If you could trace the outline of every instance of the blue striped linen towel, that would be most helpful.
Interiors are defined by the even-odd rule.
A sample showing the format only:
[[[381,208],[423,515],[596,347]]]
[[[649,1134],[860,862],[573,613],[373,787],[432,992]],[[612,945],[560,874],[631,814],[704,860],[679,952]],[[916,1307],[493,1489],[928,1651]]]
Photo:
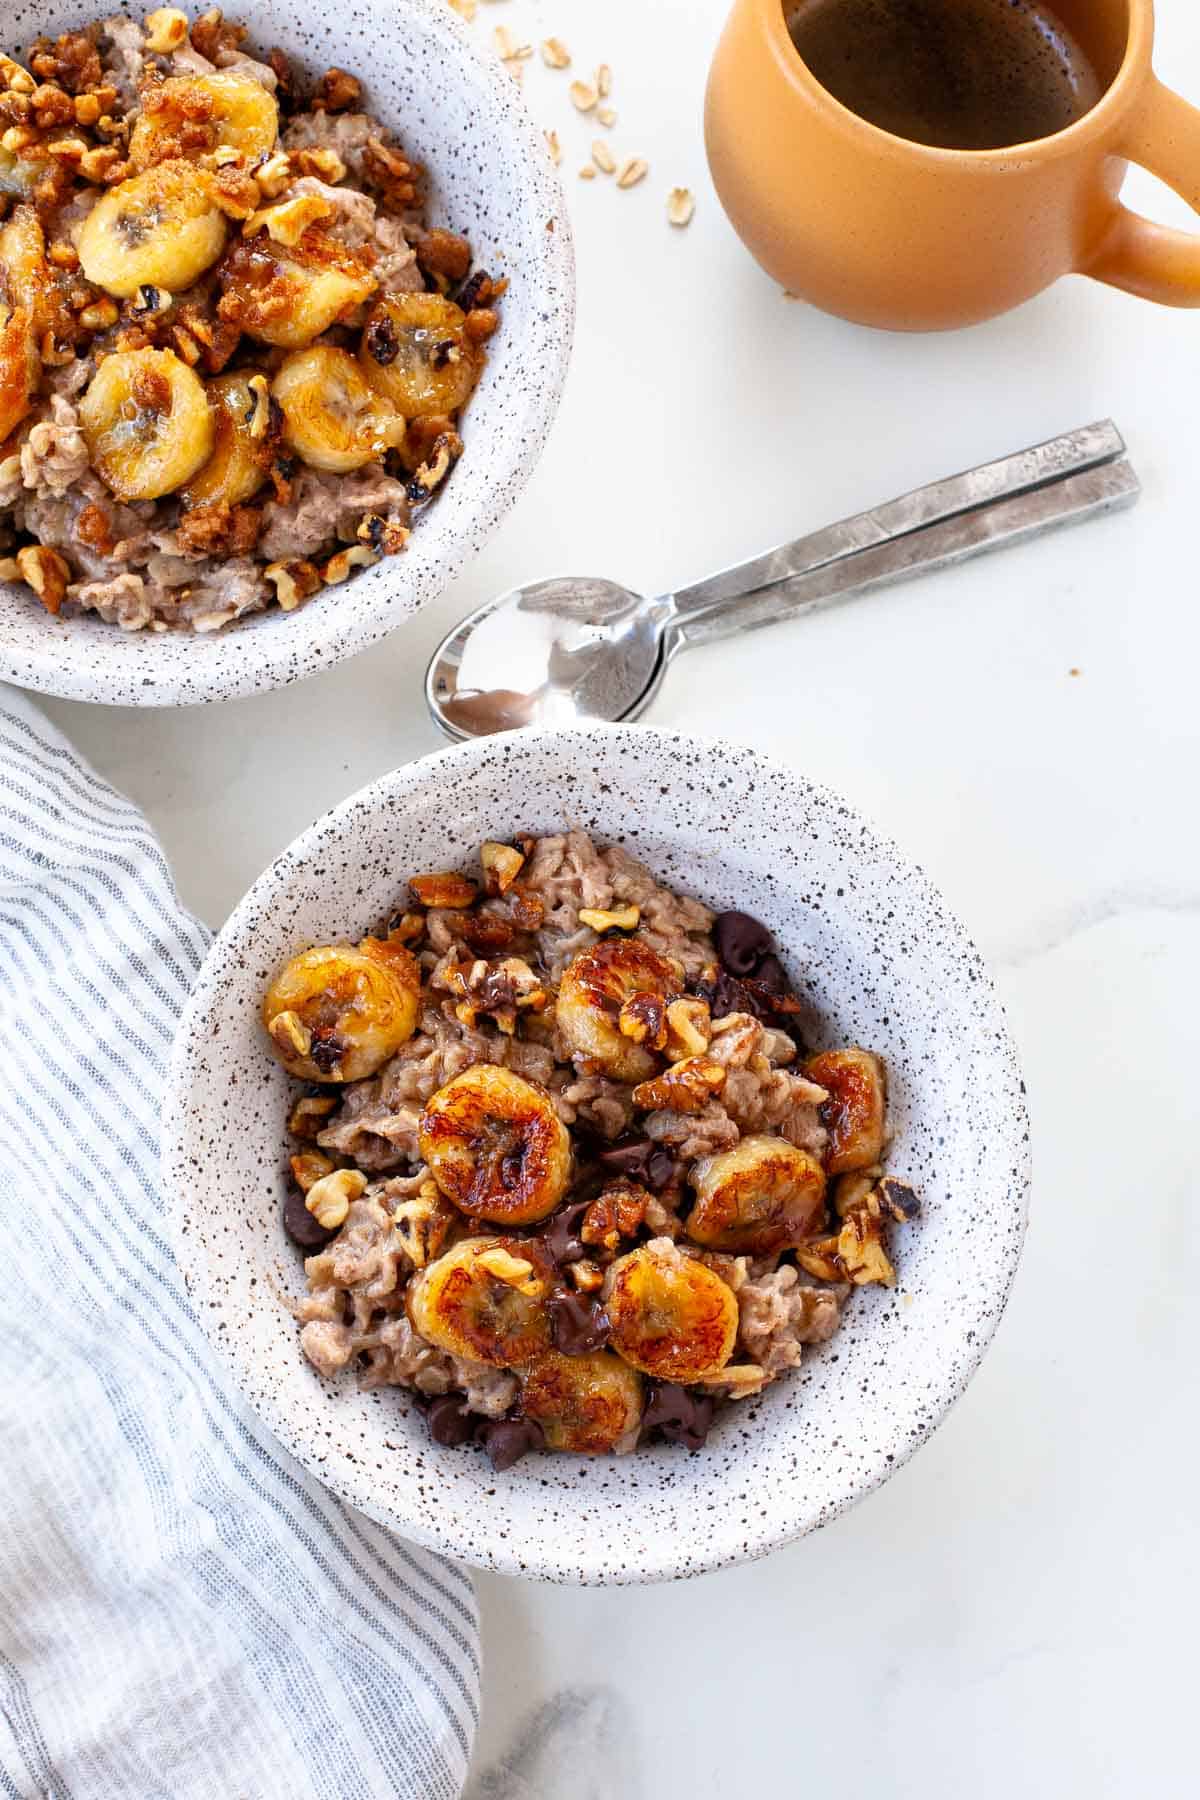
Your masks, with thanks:
[[[479,1711],[478,1615],[468,1573],[400,1541],[324,1491],[273,1440],[232,1390],[193,1315],[170,1249],[158,1184],[158,1113],[168,1052],[180,1008],[207,949],[208,932],[181,908],[164,855],[137,809],[104,785],[24,698],[0,687],[0,1204],[5,1228],[3,1321],[0,1325],[0,1793],[26,1800],[375,1800],[376,1796],[455,1797],[463,1785]]]

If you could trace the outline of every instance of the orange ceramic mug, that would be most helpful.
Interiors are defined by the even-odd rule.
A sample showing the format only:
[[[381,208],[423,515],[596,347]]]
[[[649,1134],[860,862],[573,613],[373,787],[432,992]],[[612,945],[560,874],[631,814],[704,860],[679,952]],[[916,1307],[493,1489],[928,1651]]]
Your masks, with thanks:
[[[1149,169],[1200,211],[1200,112],[1161,84],[1152,70],[1153,0],[1053,0],[1054,9],[1087,53],[1105,91],[1090,112],[1053,136],[1010,148],[969,152],[933,147],[892,136],[843,107],[809,72],[788,35],[783,0],[736,0],[712,65],[706,101],[706,138],[714,182],[733,225],[762,266],[792,293],[853,321],[896,329],[934,329],[972,324],[1023,302],[1067,272],[1081,272],[1147,298],[1174,305],[1200,306],[1200,237],[1160,226],[1121,206],[1117,197],[1129,159]]]

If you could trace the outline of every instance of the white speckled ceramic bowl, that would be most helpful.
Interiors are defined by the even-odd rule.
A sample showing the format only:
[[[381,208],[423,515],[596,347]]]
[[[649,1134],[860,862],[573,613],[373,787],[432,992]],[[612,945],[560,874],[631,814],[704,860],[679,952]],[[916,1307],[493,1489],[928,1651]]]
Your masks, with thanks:
[[[164,1121],[164,1161],[181,1263],[201,1317],[249,1400],[298,1459],[339,1493],[402,1534],[479,1565],[566,1582],[634,1582],[696,1573],[759,1555],[824,1523],[883,1481],[925,1439],[972,1376],[1002,1312],[1025,1230],[1028,1145],[1023,1088],[1001,1010],[978,954],[921,872],[834,795],[744,749],[643,728],[615,726],[592,731],[531,731],[451,748],[380,779],[319,821],[262,875],[216,940],[179,1027]],[[859,1041],[883,1052],[890,1072],[895,1138],[888,1165],[922,1191],[924,1216],[896,1235],[900,1290],[867,1289],[854,1298],[842,1331],[757,1401],[725,1410],[701,1454],[660,1447],[620,1459],[533,1455],[499,1478],[479,1452],[437,1448],[402,1389],[358,1393],[350,1376],[328,1385],[306,1364],[281,1296],[303,1292],[302,1261],[281,1229],[289,1084],[267,1049],[258,1019],[262,991],[278,964],[304,945],[360,935],[395,909],[409,871],[469,864],[483,839],[566,824],[625,845],[667,883],[719,907],[744,907],[770,924],[799,991],[811,1000],[827,1042]]]
[[[363,77],[368,104],[428,168],[432,220],[452,225],[470,237],[479,265],[511,279],[490,359],[465,421],[466,453],[446,491],[422,518],[407,549],[289,615],[272,608],[213,635],[125,633],[94,618],[55,620],[21,587],[0,583],[0,679],[71,699],[125,705],[182,705],[241,696],[305,678],[382,638],[440,593],[484,542],[521,492],[546,439],[564,382],[573,331],[574,267],[569,221],[545,144],[501,62],[478,54],[445,0],[346,0],[333,6],[298,0],[227,0],[226,15],[249,25],[252,44],[281,46],[312,76],[336,62]],[[99,0],[18,0],[4,9],[0,48],[14,54],[42,32],[55,34],[120,10],[140,17],[154,6]]]

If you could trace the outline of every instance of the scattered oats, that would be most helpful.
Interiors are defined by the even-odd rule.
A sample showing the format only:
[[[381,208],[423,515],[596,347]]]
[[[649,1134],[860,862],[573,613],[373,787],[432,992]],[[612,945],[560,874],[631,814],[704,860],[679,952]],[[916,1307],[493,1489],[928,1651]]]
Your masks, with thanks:
[[[562,155],[561,146],[557,132],[553,130],[546,130],[544,134],[552,162],[556,166],[561,165]]]
[[[602,140],[595,140],[592,145],[592,157],[597,169],[606,174],[615,173],[616,163],[611,151],[606,143]]]
[[[649,165],[643,158],[634,156],[627,159],[620,169],[617,178],[617,187],[624,189],[628,189],[639,183],[649,173]]]
[[[478,8],[478,0],[448,0],[450,7],[468,23],[474,22]]]
[[[612,79],[610,66],[602,63],[597,69],[595,79],[596,92],[600,98],[607,98],[611,91]]]
[[[571,61],[570,53],[560,39],[552,37],[543,41],[541,48],[542,58],[547,67],[554,69],[563,69],[569,66]]]
[[[570,84],[569,95],[573,105],[581,112],[588,112],[596,106],[598,96],[594,87],[587,83],[576,80]]]
[[[579,178],[585,180],[591,180],[595,178],[596,170],[594,164],[588,163],[581,167],[578,172]]]
[[[685,227],[692,219],[695,208],[695,200],[690,190],[684,187],[673,187],[669,192],[667,200],[667,214],[670,224],[677,227]]]
[[[494,40],[498,55],[504,61],[518,61],[532,56],[532,45],[516,43],[507,28],[502,25],[494,29]]]
[[[606,128],[610,128],[616,123],[617,117],[616,111],[608,106],[598,109],[596,116],[599,123]]]

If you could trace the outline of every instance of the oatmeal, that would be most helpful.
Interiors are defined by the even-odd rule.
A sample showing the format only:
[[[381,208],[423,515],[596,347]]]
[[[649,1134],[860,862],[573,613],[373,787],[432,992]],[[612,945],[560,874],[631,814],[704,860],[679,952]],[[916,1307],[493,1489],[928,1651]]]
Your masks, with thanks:
[[[482,1444],[500,1469],[532,1450],[625,1453],[650,1440],[701,1448],[718,1409],[756,1396],[837,1332],[855,1286],[895,1283],[889,1236],[919,1210],[913,1190],[883,1169],[888,1133],[883,1060],[859,1045],[809,1053],[799,1034],[800,1008],[767,929],[743,912],[718,913],[665,887],[626,852],[573,832],[482,845],[479,874],[452,870],[413,874],[396,912],[375,936],[302,951],[277,974],[264,999],[263,1022],[277,1058],[305,1086],[288,1119],[295,1145],[283,1226],[307,1255],[307,1293],[296,1308],[301,1348],[320,1375],[411,1390],[440,1445]]]
[[[336,68],[309,84],[280,50],[249,47],[244,29],[214,10],[196,18],[162,7],[138,23],[121,15],[31,47],[24,63],[0,55],[0,578],[25,583],[31,602],[67,619],[89,612],[125,630],[212,632],[271,605],[290,611],[404,547],[421,511],[438,494],[464,450],[459,422],[481,373],[504,284],[475,269],[468,240],[425,221],[422,170],[370,111],[358,76]]]

